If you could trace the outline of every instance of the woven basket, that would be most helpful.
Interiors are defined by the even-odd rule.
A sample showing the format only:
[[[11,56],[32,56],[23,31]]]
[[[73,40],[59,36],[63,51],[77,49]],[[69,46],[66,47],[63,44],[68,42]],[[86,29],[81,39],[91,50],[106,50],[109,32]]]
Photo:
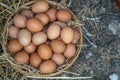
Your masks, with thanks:
[[[55,72],[50,74],[43,74],[39,72],[40,71],[34,68],[29,65],[25,64],[27,65],[21,65],[17,64],[13,58],[13,56],[9,51],[7,48],[7,43],[10,39],[10,37],[8,35],[8,29],[12,24],[12,19],[14,15],[10,15],[10,16],[6,21],[4,27],[3,25],[2,36],[3,34],[2,41],[2,46],[5,56],[5,57],[12,67],[19,72],[26,76],[34,78],[40,78],[47,77],[56,76],[64,72],[75,62],[79,55],[82,47],[82,32],[81,27],[79,21],[76,16],[72,13],[72,11],[63,6],[62,5],[62,4],[54,2],[55,1],[46,0],[44,1],[48,2],[50,6],[58,9],[65,9],[69,10],[72,14],[72,20],[67,23],[70,26],[74,28],[79,32],[80,36],[79,42],[76,45],[77,50],[75,56],[73,58],[69,59],[66,60],[64,64],[58,67],[57,68]],[[31,8],[31,6],[35,1],[28,0],[25,2],[24,3],[24,5],[27,7],[18,9],[18,11],[13,13],[15,14],[19,13],[22,9],[29,8]],[[18,4],[22,6],[23,3],[22,2]]]

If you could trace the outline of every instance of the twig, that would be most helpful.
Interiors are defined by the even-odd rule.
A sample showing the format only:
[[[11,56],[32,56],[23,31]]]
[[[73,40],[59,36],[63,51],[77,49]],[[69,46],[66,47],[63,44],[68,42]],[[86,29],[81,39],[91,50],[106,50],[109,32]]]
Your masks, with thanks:
[[[97,45],[93,43],[84,35],[84,36],[89,43],[94,47],[97,48]]]
[[[94,35],[88,32],[84,26],[82,26],[83,31],[85,32],[87,36],[94,36]]]
[[[65,73],[71,74],[79,76],[80,74],[74,72],[66,71],[62,71]]]
[[[34,78],[46,79],[69,79],[67,80],[74,79],[92,79],[92,77],[36,77]],[[32,76],[27,76],[28,78],[32,78]]]

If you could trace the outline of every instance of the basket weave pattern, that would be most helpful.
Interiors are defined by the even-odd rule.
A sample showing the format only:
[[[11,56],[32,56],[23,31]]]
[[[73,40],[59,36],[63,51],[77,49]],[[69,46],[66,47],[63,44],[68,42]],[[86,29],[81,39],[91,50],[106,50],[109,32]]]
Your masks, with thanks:
[[[67,70],[77,59],[80,53],[82,46],[82,40],[83,42],[82,37],[82,31],[79,21],[76,16],[72,13],[73,12],[60,4],[53,1],[47,0],[45,1],[48,2],[52,8],[53,7],[59,9],[65,9],[69,10],[72,14],[72,20],[67,23],[69,26],[75,28],[76,31],[77,29],[78,33],[79,31],[80,37],[79,41],[76,46],[77,50],[75,56],[72,58],[68,60],[66,60],[64,64],[58,67],[57,68],[57,69],[54,73],[50,74],[46,74],[46,75],[39,72],[40,71],[34,68],[29,65],[25,64],[27,65],[21,65],[17,64],[13,58],[13,56],[9,51],[7,48],[7,43],[10,39],[8,35],[8,29],[11,24],[12,26],[12,16],[13,18],[12,14],[8,19],[7,21],[6,19],[6,24],[4,25],[2,35],[3,35],[2,42],[3,42],[2,45],[3,50],[6,55],[5,57],[13,68],[17,70],[19,72],[27,76],[34,78],[39,77],[39,78],[43,77],[47,77],[59,75],[60,74]],[[31,5],[36,1],[30,1],[25,3],[28,7],[26,8],[31,8]],[[19,12],[23,9],[20,8],[18,12]]]

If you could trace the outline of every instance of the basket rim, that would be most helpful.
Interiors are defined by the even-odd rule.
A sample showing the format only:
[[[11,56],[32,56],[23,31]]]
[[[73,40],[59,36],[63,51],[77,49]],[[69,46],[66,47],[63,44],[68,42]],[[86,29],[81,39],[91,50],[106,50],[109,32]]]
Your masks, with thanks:
[[[77,48],[79,48],[78,52],[76,52],[76,56],[75,54],[74,58],[69,65],[67,65],[64,69],[60,70],[57,72],[55,72],[50,74],[44,75],[46,74],[40,75],[42,74],[38,75],[33,75],[27,73],[29,72],[27,72],[23,70],[22,70],[17,66],[16,65],[14,62],[10,61],[8,57],[10,56],[8,55],[5,56],[5,57],[10,64],[14,69],[18,71],[24,75],[28,76],[26,77],[35,78],[42,78],[51,76],[55,76],[61,74],[62,73],[71,67],[77,59],[81,51],[83,42],[83,38],[82,29],[79,22],[77,18],[71,10],[63,6],[61,6],[63,5],[54,1],[48,0],[44,0],[50,4],[53,4],[57,6],[60,6],[61,8],[69,10],[72,14],[72,15],[75,19],[77,24],[78,24],[80,32],[80,39],[78,44],[79,44],[81,45]],[[10,20],[10,18],[13,16],[10,16],[6,21],[7,24]],[[7,51],[6,50],[2,50],[5,51],[3,52],[7,54]],[[4,41],[5,40],[5,36],[2,40]],[[2,47],[8,46],[6,45],[4,46],[3,44]],[[6,23],[4,26],[5,29],[6,25]],[[36,1],[32,1],[33,3]]]

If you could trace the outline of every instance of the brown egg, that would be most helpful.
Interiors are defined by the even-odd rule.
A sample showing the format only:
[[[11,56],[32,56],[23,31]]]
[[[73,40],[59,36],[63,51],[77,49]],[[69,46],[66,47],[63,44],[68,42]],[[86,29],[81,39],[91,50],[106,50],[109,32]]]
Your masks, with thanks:
[[[23,15],[27,17],[28,18],[33,18],[34,13],[30,10],[28,9],[24,10],[20,13]]]
[[[26,29],[21,29],[18,33],[18,39],[21,45],[26,46],[30,44],[31,40],[31,33]]]
[[[66,44],[71,43],[74,37],[74,32],[72,28],[68,27],[64,27],[61,32],[61,37],[62,39]]]
[[[29,55],[25,52],[21,51],[21,52],[16,53],[14,58],[15,58],[16,61],[20,64],[27,64],[29,60]]]
[[[41,44],[38,48],[38,53],[41,58],[46,60],[51,58],[52,56],[52,51],[50,47],[51,46],[49,46],[45,44]]]
[[[46,13],[49,17],[50,18],[50,22],[54,22],[56,20],[56,16],[57,10],[58,9],[53,8],[49,9]]]
[[[72,44],[68,44],[64,53],[64,55],[65,57],[70,58],[74,56],[76,52],[76,50],[75,45],[71,43]]]
[[[31,31],[32,32],[38,32],[42,30],[43,28],[43,24],[40,22],[41,21],[35,18],[32,18],[28,20],[26,24],[27,29]]]
[[[19,40],[11,40],[10,42],[9,40],[8,47],[8,48],[10,51],[11,52],[15,53],[19,51],[23,48],[22,45],[17,41]]]
[[[59,25],[54,23],[55,24],[52,24],[48,27],[47,32],[48,38],[52,40],[53,39],[57,39],[55,38],[59,37],[60,33],[61,30]]]
[[[46,12],[48,10],[49,6],[49,4],[47,2],[43,1],[38,1],[34,3],[32,7],[32,11],[35,13]]]
[[[71,21],[72,15],[68,10],[64,9],[63,9],[59,11],[58,11],[56,15],[57,15],[57,19],[60,21],[64,22],[68,22],[70,19]]]
[[[36,45],[39,45],[46,42],[47,40],[47,36],[45,32],[36,32],[38,33],[34,33],[32,38],[32,42]]]
[[[60,40],[52,40],[50,43],[50,45],[54,53],[63,53],[66,47],[65,46],[64,42]]]
[[[32,53],[36,51],[37,47],[35,44],[31,43],[29,45],[24,47],[24,50],[28,53]]]
[[[74,30],[74,38],[72,42],[74,44],[76,44],[78,41],[80,37],[79,33],[78,32]]]
[[[11,26],[9,29],[9,34],[12,38],[17,39],[18,35],[19,28],[15,27],[16,26]]]
[[[38,68],[40,65],[42,61],[42,60],[39,55],[35,52],[31,54],[30,59],[30,63],[32,67]]]
[[[55,62],[51,60],[47,60],[45,61],[40,65],[39,69],[41,73],[48,74],[52,73],[56,70],[56,66],[57,67]]]
[[[62,54],[54,53],[52,57],[52,59],[57,65],[61,65],[65,62],[65,58]]]
[[[44,13],[40,13],[36,15],[35,18],[39,19],[43,24],[44,25],[48,24],[49,20],[49,16],[46,14]]]
[[[63,22],[59,21],[57,21],[53,22],[59,25],[60,25],[61,28],[67,27],[67,24]]]
[[[13,21],[14,25],[18,27],[19,28],[25,28],[26,27],[26,23],[27,19],[24,15],[17,15],[13,17]]]

